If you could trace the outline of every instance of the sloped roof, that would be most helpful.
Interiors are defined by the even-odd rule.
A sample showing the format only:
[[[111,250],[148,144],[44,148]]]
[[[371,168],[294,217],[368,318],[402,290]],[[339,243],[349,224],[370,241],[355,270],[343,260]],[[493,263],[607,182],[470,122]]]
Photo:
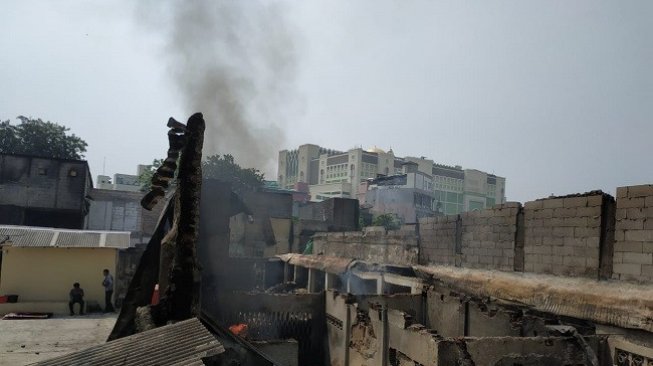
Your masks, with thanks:
[[[66,365],[137,365],[141,366],[154,365],[204,365],[202,358],[216,355],[226,351],[222,345],[196,317],[181,322],[160,327],[130,336],[122,338],[66,355],[39,362],[32,365],[49,366]]]
[[[74,230],[55,228],[48,228],[24,226],[0,225],[0,242],[7,240],[3,245],[10,245],[16,247],[53,247],[76,248],[110,248],[125,249],[131,247],[130,238],[130,232]]]

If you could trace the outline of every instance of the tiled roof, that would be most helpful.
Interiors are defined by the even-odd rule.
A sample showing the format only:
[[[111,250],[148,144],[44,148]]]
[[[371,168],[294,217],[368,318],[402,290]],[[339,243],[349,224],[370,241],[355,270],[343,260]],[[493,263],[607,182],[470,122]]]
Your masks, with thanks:
[[[77,248],[112,248],[125,249],[130,247],[130,232],[103,231],[72,230],[68,229],[33,227],[23,226],[0,225],[0,242],[7,240],[3,245],[10,245],[16,247],[54,247]]]
[[[217,355],[226,351],[222,345],[196,317],[191,319],[168,325],[112,341],[80,351],[36,363],[34,365],[46,366],[71,365],[121,365],[125,366],[134,365],[166,365],[170,366],[185,365],[204,365],[201,358]]]

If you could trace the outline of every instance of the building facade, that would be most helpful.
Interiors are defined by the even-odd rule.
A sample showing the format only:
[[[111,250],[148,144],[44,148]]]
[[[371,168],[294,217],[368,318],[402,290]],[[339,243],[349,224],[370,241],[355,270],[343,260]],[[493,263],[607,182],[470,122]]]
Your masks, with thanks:
[[[459,166],[449,166],[436,163],[432,160],[424,157],[397,157],[392,150],[386,151],[375,147],[371,149],[354,148],[344,152],[308,144],[293,150],[284,150],[279,153],[279,168],[278,181],[281,187],[291,188],[296,182],[303,182],[309,185],[311,200],[316,201],[337,197],[346,198],[357,198],[361,203],[365,203],[367,181],[379,177],[405,174],[404,165],[408,162],[416,165],[414,169],[431,182],[429,190],[433,197],[433,204],[431,211],[435,214],[456,214],[462,212],[481,209],[505,202],[505,178],[473,169],[464,169]]]
[[[92,182],[87,161],[8,154],[0,154],[0,224],[56,227],[60,228],[83,229],[89,205],[87,197],[92,187]]]

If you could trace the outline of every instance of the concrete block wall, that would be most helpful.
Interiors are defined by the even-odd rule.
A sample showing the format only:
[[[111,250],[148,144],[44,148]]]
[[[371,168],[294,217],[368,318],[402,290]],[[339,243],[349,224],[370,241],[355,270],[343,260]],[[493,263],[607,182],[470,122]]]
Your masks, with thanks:
[[[586,194],[537,200],[524,203],[524,272],[544,273],[565,276],[576,276],[594,278],[605,277],[605,272],[609,272],[610,268],[601,268],[602,261],[601,257],[602,253],[611,258],[611,243],[609,238],[604,237],[610,217],[605,217],[606,209],[615,204],[612,197],[597,191]]]
[[[455,265],[456,261],[456,230],[459,219],[459,215],[451,215],[435,217],[423,218],[419,220],[420,252],[419,264],[434,264]]]
[[[518,217],[521,211],[521,203],[511,202],[505,204],[497,205],[492,208],[480,211],[467,212],[459,215],[452,215],[421,219],[419,228],[420,238],[420,264],[441,264],[472,268],[494,269],[508,271],[521,270],[521,246],[517,240],[518,224]]]
[[[394,264],[417,264],[419,250],[417,232],[414,226],[407,225],[398,230],[387,231],[382,227],[367,227],[361,232],[338,232],[316,233],[313,237],[313,253],[329,256],[343,257],[359,259],[371,262]]]
[[[653,282],[653,185],[639,185],[635,186],[619,187],[617,191],[615,234],[613,265],[613,279],[628,280],[642,282]]]
[[[520,246],[516,240],[518,218],[521,208],[521,204],[517,202],[511,202],[505,204],[497,205],[492,208],[481,211],[468,212],[461,214],[462,236],[460,246],[461,257],[460,262],[460,267],[494,269],[512,272],[515,268],[516,247]]]

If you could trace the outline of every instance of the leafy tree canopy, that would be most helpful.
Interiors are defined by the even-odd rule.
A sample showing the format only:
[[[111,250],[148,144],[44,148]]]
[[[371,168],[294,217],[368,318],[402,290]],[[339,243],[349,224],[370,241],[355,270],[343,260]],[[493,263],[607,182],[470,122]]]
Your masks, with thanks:
[[[208,156],[203,163],[203,174],[204,178],[214,179],[232,183],[232,189],[237,192],[249,190],[255,190],[263,185],[265,175],[256,169],[250,168],[241,168],[235,161],[234,157],[229,154],[221,155],[216,155]]]
[[[382,226],[386,228],[386,230],[395,230],[400,228],[401,224],[397,217],[393,214],[390,213],[386,213],[375,217],[371,224],[374,226]]]
[[[206,160],[202,162],[203,178],[214,179],[232,183],[232,189],[237,192],[249,190],[255,190],[263,185],[264,175],[259,170],[250,168],[246,169],[239,166],[232,155],[227,154],[223,155],[216,155],[208,156]],[[149,169],[144,171],[139,177],[139,182],[143,191],[149,190],[153,173],[163,164],[163,159],[155,159]]]
[[[0,153],[18,154],[22,154],[46,157],[70,159],[82,159],[86,151],[87,143],[79,137],[74,134],[68,134],[69,128],[49,121],[45,122],[40,119],[35,119],[22,116],[16,118],[21,121],[19,125],[12,125],[9,120],[4,121],[0,121]]]

